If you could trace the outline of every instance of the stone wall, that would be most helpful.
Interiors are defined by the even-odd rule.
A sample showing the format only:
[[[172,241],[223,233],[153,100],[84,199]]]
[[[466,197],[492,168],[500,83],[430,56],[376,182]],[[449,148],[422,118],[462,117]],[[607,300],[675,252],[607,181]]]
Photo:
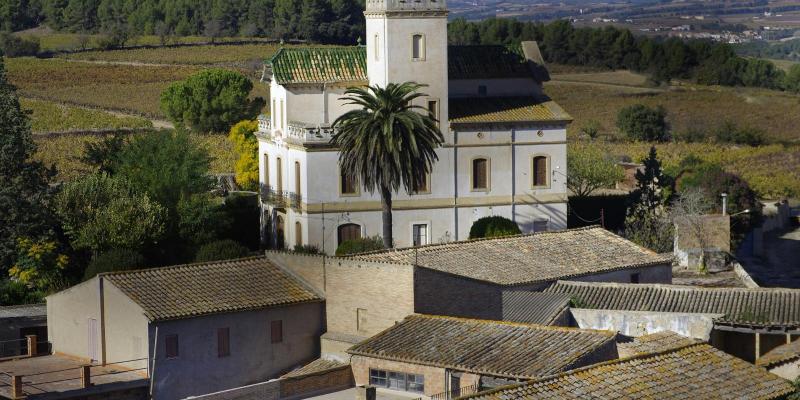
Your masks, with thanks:
[[[320,255],[299,254],[290,252],[269,250],[265,252],[266,257],[274,264],[290,272],[295,276],[300,278],[315,289],[321,294],[325,295],[325,264],[331,258]]]
[[[585,309],[571,308],[571,314],[578,327],[585,329],[594,329],[615,331],[627,336],[636,337],[668,330],[685,336],[708,341],[713,327],[713,319],[722,315],[718,314],[693,314],[635,311]]]
[[[353,356],[351,360],[352,371],[356,386],[366,385],[369,384],[369,369],[377,369],[422,375],[424,376],[424,395],[430,396],[444,392],[448,389],[445,387],[446,377],[446,369],[437,367],[386,360],[361,356]]]
[[[348,388],[353,387],[353,374],[350,365],[320,372],[301,376],[281,379],[280,392],[281,398],[291,398],[308,397],[311,395],[331,392]]]

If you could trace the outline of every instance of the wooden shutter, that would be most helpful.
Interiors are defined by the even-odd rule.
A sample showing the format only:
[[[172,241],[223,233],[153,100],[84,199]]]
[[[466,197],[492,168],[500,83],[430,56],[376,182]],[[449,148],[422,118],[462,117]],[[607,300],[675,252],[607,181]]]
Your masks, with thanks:
[[[488,161],[482,158],[473,160],[473,189],[484,189],[488,188]]]
[[[338,227],[338,243],[340,244],[346,241],[350,240],[361,239],[361,227],[356,224],[344,224]]]
[[[166,358],[175,358],[179,356],[179,352],[178,337],[177,335],[165,335],[165,352]]]
[[[276,189],[279,193],[283,191],[282,167],[282,160],[279,156],[276,159],[276,183],[277,189]]]
[[[534,172],[533,170],[534,179],[533,186],[547,186],[547,158],[544,156],[538,156],[534,157],[533,166]]]
[[[271,343],[282,343],[282,320],[277,320],[275,321],[271,321]]]
[[[298,197],[301,197],[301,171],[300,164],[297,160],[295,163],[295,192]]]
[[[230,355],[230,337],[229,332],[230,334],[229,328],[218,328],[218,357],[225,357]]]
[[[343,173],[340,175],[341,189],[341,194],[354,194],[357,192],[356,185],[356,179],[347,174]]]

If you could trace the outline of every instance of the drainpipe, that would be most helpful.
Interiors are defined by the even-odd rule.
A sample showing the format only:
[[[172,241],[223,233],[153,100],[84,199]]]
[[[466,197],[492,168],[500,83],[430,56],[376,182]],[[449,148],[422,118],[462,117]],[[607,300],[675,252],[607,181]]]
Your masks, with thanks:
[[[328,123],[328,113],[327,106],[328,108],[327,87],[327,83],[323,82],[322,87],[323,101],[322,114],[322,118],[323,124],[327,125]]]
[[[106,346],[105,323],[105,310],[104,281],[104,277],[101,275],[98,280],[99,286],[98,285],[99,295],[99,304],[100,308],[99,312],[100,332],[99,336],[100,338],[100,359],[101,365],[106,365]]]
[[[728,194],[727,193],[723,193],[721,194],[722,200],[722,214],[723,216],[727,215],[727,198]]]
[[[516,159],[515,148],[515,144],[516,130],[513,128],[511,128],[511,138],[510,142],[511,160],[511,196],[512,216],[511,220],[516,223],[516,206],[515,202],[516,192],[516,184],[515,163]]]

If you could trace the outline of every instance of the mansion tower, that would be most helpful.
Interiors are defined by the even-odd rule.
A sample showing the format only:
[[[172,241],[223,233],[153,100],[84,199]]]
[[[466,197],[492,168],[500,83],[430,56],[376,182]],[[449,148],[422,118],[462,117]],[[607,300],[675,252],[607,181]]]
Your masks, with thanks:
[[[447,12],[445,0],[366,0],[366,42],[364,46],[302,48],[281,48],[265,68],[265,79],[269,79],[271,114],[259,118],[259,164],[264,237],[274,247],[291,249],[300,245],[314,245],[332,255],[343,240],[380,235],[382,228],[380,193],[365,192],[359,183],[346,178],[339,169],[337,148],[329,144],[334,119],[351,109],[341,98],[348,87],[410,81],[427,85],[419,104],[438,120],[446,143],[436,151],[439,158],[424,186],[395,194],[393,208],[393,230],[396,248],[467,239],[472,223],[483,216],[499,215],[515,221],[523,232],[528,232],[566,228],[567,212],[566,167],[566,127],[572,118],[542,92],[542,83],[549,78],[535,42],[523,42],[521,46],[447,46]]]

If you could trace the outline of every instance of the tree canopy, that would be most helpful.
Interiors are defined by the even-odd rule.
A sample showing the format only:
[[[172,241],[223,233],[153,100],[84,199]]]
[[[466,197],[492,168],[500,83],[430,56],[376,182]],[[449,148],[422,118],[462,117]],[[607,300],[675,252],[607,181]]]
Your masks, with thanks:
[[[589,145],[576,145],[567,155],[567,187],[577,196],[581,197],[588,196],[598,189],[612,187],[624,177],[624,173],[614,160],[599,148]]]
[[[631,140],[650,142],[661,142],[669,139],[668,132],[668,127],[666,121],[666,110],[662,107],[651,108],[641,104],[635,104],[621,109],[618,114],[616,123],[621,132],[625,134]]]

